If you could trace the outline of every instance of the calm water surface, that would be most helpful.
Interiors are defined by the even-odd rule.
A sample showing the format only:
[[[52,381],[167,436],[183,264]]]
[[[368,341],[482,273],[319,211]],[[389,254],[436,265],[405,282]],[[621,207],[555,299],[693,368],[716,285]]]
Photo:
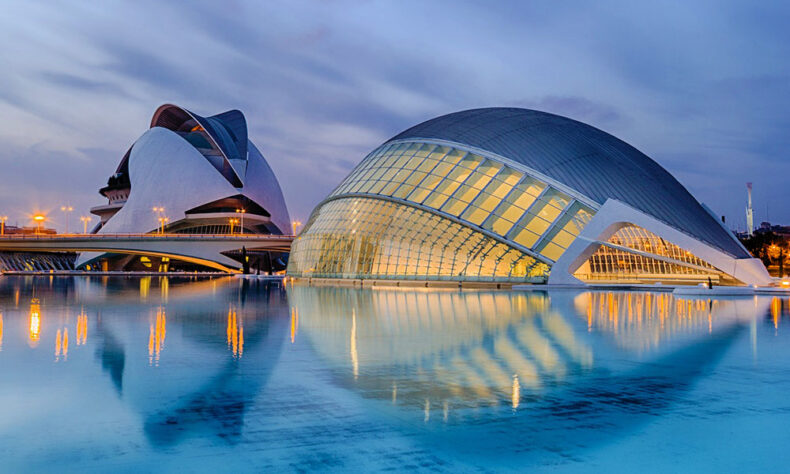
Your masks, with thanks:
[[[540,469],[550,471],[751,471],[784,469],[790,459],[790,323],[786,298],[683,299],[660,293],[551,291],[547,292],[470,291],[407,289],[356,289],[296,286],[284,288],[262,282],[225,278],[207,280],[17,277],[0,277],[0,471],[151,471],[382,470],[479,471]]]

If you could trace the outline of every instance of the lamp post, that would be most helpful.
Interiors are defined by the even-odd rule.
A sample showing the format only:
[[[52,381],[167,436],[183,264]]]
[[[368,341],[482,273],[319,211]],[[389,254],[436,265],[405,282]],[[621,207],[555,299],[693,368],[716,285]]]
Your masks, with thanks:
[[[69,205],[65,205],[67,206],[61,206],[60,210],[64,213],[65,229],[65,233],[68,234],[69,232],[69,223],[68,214],[73,211],[73,207]]]
[[[8,217],[6,216],[0,216],[0,235],[4,235],[5,222],[7,221]]]
[[[239,222],[239,219],[234,218],[230,218],[229,220],[230,228],[230,234],[233,235],[233,231],[234,225],[235,224]]]
[[[294,220],[293,222],[292,220],[292,231],[295,236],[297,232],[297,230],[296,229],[302,225],[302,222],[298,220]]]
[[[164,235],[165,227],[168,222],[169,222],[169,218],[165,217],[160,217],[159,220],[160,227],[159,228],[159,233],[163,235]]]
[[[92,217],[88,216],[81,216],[80,219],[83,223],[84,228],[84,232],[83,233],[87,235],[88,234],[87,229],[88,224],[92,219]]]
[[[35,221],[37,226],[36,229],[36,233],[38,236],[41,232],[41,223],[46,220],[46,216],[42,214],[38,213],[33,216],[33,220]]]
[[[236,209],[236,213],[237,213],[241,214],[240,227],[240,233],[243,234],[244,232],[244,223],[243,218],[244,220],[244,214],[246,213],[246,209],[242,208],[238,208],[240,209]]]
[[[152,208],[152,210],[155,214],[156,212],[158,225],[157,229],[157,233],[159,233],[159,231],[162,226],[162,213],[164,212],[164,208],[162,207],[156,207],[156,206]]]

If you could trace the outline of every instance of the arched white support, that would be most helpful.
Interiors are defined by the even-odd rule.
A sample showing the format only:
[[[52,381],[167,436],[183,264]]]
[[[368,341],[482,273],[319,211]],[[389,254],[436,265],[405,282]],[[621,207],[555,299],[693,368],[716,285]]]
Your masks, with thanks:
[[[574,277],[573,273],[595,252],[601,243],[607,241],[612,235],[625,226],[632,225],[638,226],[691,253],[733,278],[748,285],[765,286],[772,284],[773,280],[760,260],[755,258],[736,258],[722,251],[621,202],[613,199],[608,199],[574,241],[552,267],[548,283],[554,285],[587,286],[584,282]]]

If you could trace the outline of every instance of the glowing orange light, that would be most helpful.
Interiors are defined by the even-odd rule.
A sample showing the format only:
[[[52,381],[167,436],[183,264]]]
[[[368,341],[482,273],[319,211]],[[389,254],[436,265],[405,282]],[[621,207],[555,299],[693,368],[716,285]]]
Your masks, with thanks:
[[[148,343],[149,361],[149,365],[158,365],[162,349],[163,351],[166,334],[166,314],[164,308],[159,308],[157,311],[155,324],[149,324],[149,339]]]
[[[295,343],[295,337],[297,332],[298,324],[298,313],[296,308],[294,307],[291,312],[291,330],[290,337],[291,343]]]
[[[41,328],[40,303],[38,299],[35,298],[31,300],[29,332],[29,345],[32,347],[36,347],[39,341]]]

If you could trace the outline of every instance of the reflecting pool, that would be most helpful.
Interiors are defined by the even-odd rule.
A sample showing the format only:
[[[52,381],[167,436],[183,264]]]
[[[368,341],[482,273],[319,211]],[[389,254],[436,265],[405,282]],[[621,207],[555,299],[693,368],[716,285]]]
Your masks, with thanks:
[[[771,297],[717,299],[676,297],[668,293],[593,291],[465,291],[406,288],[370,289],[295,286],[232,278],[201,279],[1,276],[0,289],[0,471],[108,471],[421,470],[444,471],[544,469],[554,471],[776,470],[788,462],[785,446],[790,440],[790,301]]]

